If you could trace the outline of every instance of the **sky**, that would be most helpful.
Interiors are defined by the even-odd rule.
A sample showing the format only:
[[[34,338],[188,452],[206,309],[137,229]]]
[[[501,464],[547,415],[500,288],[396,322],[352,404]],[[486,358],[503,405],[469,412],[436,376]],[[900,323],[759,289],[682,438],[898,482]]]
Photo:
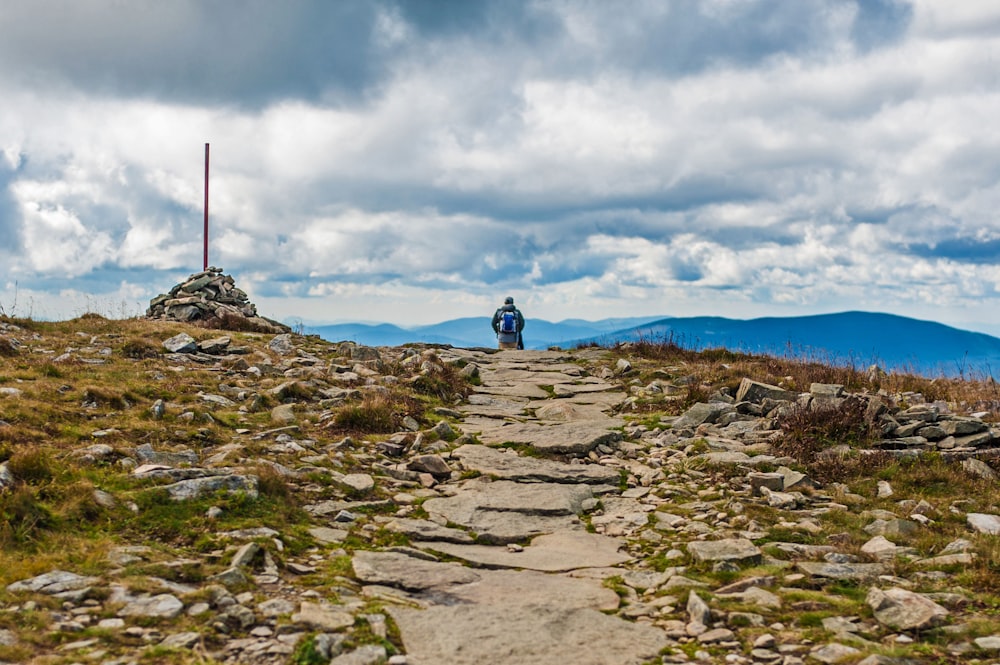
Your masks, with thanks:
[[[118,318],[142,314],[151,299],[203,268],[204,145],[211,145],[209,263],[231,274],[265,317],[312,322],[374,321],[416,325],[490,314],[509,294],[529,319],[712,315],[743,319],[860,310],[892,313],[1000,336],[1000,3],[978,0],[302,0],[2,0],[0,21],[0,314],[62,320],[91,311]]]

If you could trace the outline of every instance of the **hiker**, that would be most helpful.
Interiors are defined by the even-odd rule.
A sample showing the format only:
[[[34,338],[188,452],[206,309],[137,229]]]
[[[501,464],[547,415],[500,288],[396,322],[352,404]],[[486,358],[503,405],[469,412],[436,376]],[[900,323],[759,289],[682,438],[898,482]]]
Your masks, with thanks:
[[[521,332],[524,326],[524,319],[522,314],[514,305],[514,299],[508,296],[503,306],[497,309],[492,319],[492,327],[497,336],[499,349],[524,349],[523,340]]]

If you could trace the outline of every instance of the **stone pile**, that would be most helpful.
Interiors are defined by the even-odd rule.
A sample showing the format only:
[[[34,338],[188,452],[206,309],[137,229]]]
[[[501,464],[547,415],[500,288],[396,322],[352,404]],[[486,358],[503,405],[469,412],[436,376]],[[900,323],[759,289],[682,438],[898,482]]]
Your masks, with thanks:
[[[60,635],[56,657],[69,661],[131,665],[156,654],[192,651],[202,660],[224,663],[324,662],[333,665],[456,665],[716,663],[735,665],[797,665],[841,662],[886,665],[920,662],[914,649],[906,660],[885,655],[922,641],[947,647],[949,658],[995,664],[1000,656],[1000,625],[988,603],[949,581],[956,571],[975,562],[973,539],[1000,535],[1000,514],[969,512],[968,503],[895,497],[889,483],[879,483],[877,495],[863,496],[842,485],[820,486],[772,450],[784,414],[797,407],[819,408],[847,398],[866,399],[892,447],[909,446],[914,435],[942,449],[980,455],[994,449],[998,433],[978,416],[951,414],[943,404],[925,404],[916,396],[846,396],[842,387],[816,383],[803,395],[746,379],[735,396],[720,394],[657,426],[630,424],[619,414],[639,395],[675,389],[667,380],[645,386],[622,385],[622,367],[607,367],[601,350],[491,353],[458,349],[372,349],[349,344],[307,349],[305,338],[278,335],[267,348],[247,350],[238,366],[220,364],[217,388],[199,379],[197,398],[154,405],[154,416],[174,429],[224,414],[229,420],[270,407],[271,427],[235,428],[229,440],[189,443],[96,443],[81,451],[88,459],[161,484],[175,502],[229,491],[252,497],[261,488],[257,474],[266,466],[301,491],[310,520],[308,547],[286,547],[305,536],[260,526],[217,534],[227,549],[208,553],[135,543],[110,551],[105,572],[53,570],[9,583],[0,613],[33,612],[33,623]],[[437,425],[424,429],[411,418],[395,433],[376,441],[324,436],[324,425],[345,401],[425,376],[450,363],[478,381],[468,400],[436,409]],[[966,519],[969,538],[955,538],[939,550],[926,545],[940,520]],[[181,347],[165,358],[179,374],[207,350]],[[11,629],[1,629],[0,644],[13,650],[28,639]],[[847,533],[833,515],[847,513],[865,525],[858,533]],[[854,586],[868,588],[861,601],[835,591]],[[385,647],[392,636],[400,653]]]
[[[205,271],[193,274],[185,281],[174,286],[168,293],[159,295],[152,299],[146,313],[146,318],[173,320],[183,322],[201,321],[210,327],[223,327],[231,329],[271,333],[290,332],[289,328],[279,323],[258,315],[255,304],[249,302],[247,294],[236,286],[233,277],[224,274],[221,268],[209,267]]]

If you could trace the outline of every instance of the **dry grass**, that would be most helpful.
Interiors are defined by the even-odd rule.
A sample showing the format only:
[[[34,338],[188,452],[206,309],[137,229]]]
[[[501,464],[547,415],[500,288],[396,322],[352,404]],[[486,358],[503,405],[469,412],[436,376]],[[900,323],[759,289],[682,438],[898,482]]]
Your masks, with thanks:
[[[683,378],[688,395],[683,401],[673,402],[668,410],[688,406],[702,396],[724,388],[734,395],[741,380],[745,378],[805,393],[813,383],[840,384],[849,392],[874,394],[880,391],[902,395],[916,392],[927,402],[942,400],[951,404],[956,411],[985,412],[987,421],[1000,421],[1000,385],[987,373],[968,372],[964,378],[926,377],[910,372],[869,372],[869,365],[852,361],[820,360],[808,357],[755,355],[722,349],[693,350],[685,348],[673,336],[660,340],[647,339],[618,345],[611,349],[614,358],[627,358],[639,369],[641,377],[648,377],[652,371],[666,372],[677,378]]]
[[[375,434],[388,434],[399,430],[405,416],[419,417],[423,409],[418,401],[403,393],[373,392],[367,394],[358,402],[340,407],[335,413],[328,428],[339,433],[356,435]]]
[[[850,398],[837,405],[826,408],[798,407],[782,417],[780,423],[782,435],[773,445],[777,455],[794,457],[800,464],[811,465],[819,455],[833,446],[846,445],[855,448],[867,448],[879,439],[879,430],[866,413],[867,404],[859,398]]]

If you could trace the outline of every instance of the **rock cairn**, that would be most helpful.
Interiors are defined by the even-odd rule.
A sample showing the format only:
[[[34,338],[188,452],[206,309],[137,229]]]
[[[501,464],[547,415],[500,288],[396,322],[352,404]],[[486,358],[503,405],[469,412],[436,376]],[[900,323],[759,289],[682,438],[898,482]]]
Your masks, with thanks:
[[[886,481],[868,496],[839,484],[822,487],[773,451],[783,415],[792,409],[829,406],[850,398],[839,385],[815,384],[804,394],[745,379],[736,396],[718,394],[655,426],[628,423],[619,414],[643,394],[680,394],[685,375],[630,386],[628,362],[609,368],[602,350],[501,352],[455,349],[375,349],[348,344],[308,348],[308,338],[282,335],[220,367],[218,386],[200,384],[197,402],[155,403],[150,412],[172,428],[270,409],[270,425],[234,429],[230,439],[197,443],[132,443],[112,429],[94,431],[98,442],[80,451],[87,459],[160,484],[176,502],[227,491],[254,496],[263,464],[305,491],[310,546],[288,549],[284,542],[305,537],[258,525],[215,535],[227,548],[213,553],[125,544],[109,553],[106,571],[50,571],[9,582],[1,611],[13,616],[30,609],[67,662],[139,663],[145,650],[192,652],[217,663],[329,662],[333,665],[509,665],[726,663],[731,665],[894,664],[932,661],[883,655],[924,641],[943,646],[956,662],[996,663],[1000,652],[1000,621],[976,591],[952,584],[956,571],[975,562],[975,540],[1000,535],[1000,514],[971,512],[968,500],[900,497]],[[366,393],[431,374],[447,364],[476,379],[476,389],[464,402],[435,409],[441,421],[426,430],[410,418],[398,432],[376,441],[323,436],[336,408]],[[905,451],[914,445],[983,455],[997,447],[1000,432],[974,415],[959,416],[912,394],[867,398],[886,435],[880,447]],[[966,537],[928,546],[939,522],[967,521]],[[212,354],[183,345],[164,358],[178,371]],[[16,649],[30,642],[23,633],[4,627],[0,643]],[[853,601],[837,588],[867,587],[863,600]],[[401,648],[395,654],[377,639],[390,635]],[[354,640],[359,625],[370,644]]]
[[[210,327],[270,333],[282,333],[291,331],[288,327],[269,319],[259,316],[255,305],[249,301],[247,294],[236,286],[233,277],[224,274],[222,269],[213,266],[202,272],[193,274],[185,281],[174,286],[168,293],[158,295],[152,299],[146,313],[146,318],[175,320],[182,322],[201,322]]]

